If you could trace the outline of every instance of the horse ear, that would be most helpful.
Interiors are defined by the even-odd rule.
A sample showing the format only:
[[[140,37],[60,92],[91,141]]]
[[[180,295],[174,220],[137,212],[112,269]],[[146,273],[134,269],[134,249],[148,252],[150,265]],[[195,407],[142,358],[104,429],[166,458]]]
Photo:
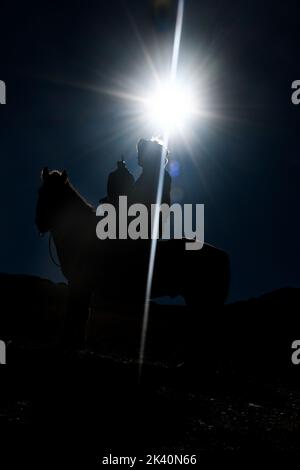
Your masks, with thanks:
[[[42,169],[41,176],[42,181],[46,181],[49,176],[49,171],[48,167],[45,167]]]
[[[66,170],[63,170],[63,172],[61,174],[62,181],[65,183],[67,180],[67,174]]]

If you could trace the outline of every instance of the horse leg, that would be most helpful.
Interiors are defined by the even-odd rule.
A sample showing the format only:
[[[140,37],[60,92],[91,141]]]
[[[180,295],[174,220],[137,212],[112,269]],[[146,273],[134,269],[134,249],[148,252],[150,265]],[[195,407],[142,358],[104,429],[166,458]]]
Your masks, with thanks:
[[[186,252],[185,266],[186,276],[183,291],[183,295],[186,301],[187,305],[193,309],[200,310],[207,308],[211,310],[223,306],[228,294],[230,278],[230,265],[228,255],[223,251],[205,244],[198,257],[194,252]]]
[[[85,347],[86,335],[86,330],[89,313],[89,306],[91,294],[91,290],[84,286],[78,283],[70,283],[69,288],[69,294],[67,312],[64,326],[63,337],[63,346],[74,349],[79,349]]]
[[[214,371],[220,359],[217,354],[216,348],[211,346],[218,343],[218,339],[222,334],[222,309],[228,294],[230,278],[230,265],[228,255],[223,251],[205,244],[203,248],[198,255],[194,252],[187,252],[185,256],[185,268],[186,274],[183,293],[186,303],[189,308],[189,314],[187,324],[186,349],[186,359],[191,368],[196,370],[200,367],[201,373]]]

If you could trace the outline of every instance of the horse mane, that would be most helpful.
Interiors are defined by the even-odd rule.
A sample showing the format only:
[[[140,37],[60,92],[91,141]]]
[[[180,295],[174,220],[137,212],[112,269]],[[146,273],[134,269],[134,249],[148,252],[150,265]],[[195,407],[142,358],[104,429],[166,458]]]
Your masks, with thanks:
[[[95,212],[95,208],[86,200],[70,182],[68,179],[66,182],[67,197],[68,195],[69,200],[77,204],[79,208],[85,209],[89,209],[90,211],[91,212]]]

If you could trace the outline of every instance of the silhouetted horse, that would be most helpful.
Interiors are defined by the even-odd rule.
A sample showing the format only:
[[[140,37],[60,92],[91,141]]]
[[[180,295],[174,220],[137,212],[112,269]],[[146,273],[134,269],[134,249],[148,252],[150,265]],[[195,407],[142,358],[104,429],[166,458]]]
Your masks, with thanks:
[[[42,180],[36,210],[36,224],[40,233],[51,232],[56,248],[62,271],[69,283],[70,296],[65,331],[64,341],[75,347],[80,347],[84,342],[91,293],[98,291],[102,300],[115,300],[120,303],[135,303],[142,304],[144,300],[150,249],[150,242],[146,240],[99,240],[96,235],[97,220],[94,208],[85,201],[69,182],[66,172],[53,171],[49,173],[48,169],[44,168],[41,176]],[[206,244],[198,251],[185,251],[185,240],[158,241],[153,281],[152,297],[183,295],[187,304],[196,308],[201,308],[208,304],[210,307],[223,304],[227,295],[229,283],[229,262],[226,253]]]

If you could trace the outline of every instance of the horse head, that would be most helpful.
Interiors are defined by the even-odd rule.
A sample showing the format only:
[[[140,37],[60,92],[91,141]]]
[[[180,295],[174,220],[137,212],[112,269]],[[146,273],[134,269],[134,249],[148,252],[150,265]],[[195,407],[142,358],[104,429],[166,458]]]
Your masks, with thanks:
[[[61,172],[55,170],[55,171],[50,172],[46,166],[41,173],[41,178],[42,184],[38,192],[38,199],[36,209],[36,214],[35,223],[40,233],[43,234],[53,229],[57,220],[58,215],[60,211],[59,210],[63,203],[64,197],[66,193],[66,189],[68,180],[66,171],[65,170]]]

